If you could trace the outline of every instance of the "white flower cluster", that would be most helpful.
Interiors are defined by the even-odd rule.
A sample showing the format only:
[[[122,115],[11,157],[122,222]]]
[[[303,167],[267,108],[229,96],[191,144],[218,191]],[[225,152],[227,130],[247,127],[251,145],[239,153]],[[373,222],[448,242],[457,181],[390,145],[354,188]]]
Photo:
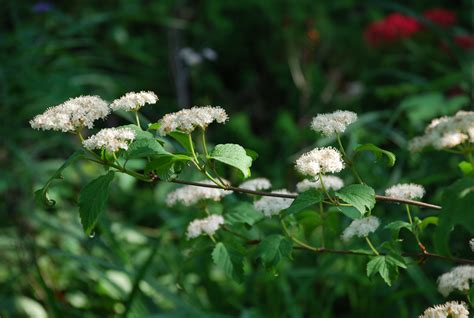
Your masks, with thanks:
[[[127,150],[129,145],[136,137],[135,133],[132,129],[128,128],[106,128],[101,130],[96,134],[83,141],[83,146],[87,149],[91,150],[96,149],[105,149],[111,152],[115,152],[121,149]]]
[[[84,127],[92,128],[95,120],[106,117],[110,112],[110,110],[107,103],[98,96],[79,96],[81,97],[72,98],[61,104],[47,109],[44,113],[36,116],[30,122],[31,127],[35,129],[49,130],[53,130],[65,132],[74,132]]]
[[[423,186],[417,184],[411,183],[407,184],[398,184],[386,189],[385,194],[387,196],[392,198],[403,199],[419,199],[423,197],[425,193],[425,190]]]
[[[295,200],[291,198],[286,198],[274,197],[266,196],[254,202],[253,207],[258,211],[262,213],[267,217],[271,217],[271,216],[279,214],[280,211],[289,208],[292,203]],[[285,189],[277,190],[271,192],[271,193],[288,194],[294,194]]]
[[[319,174],[334,173],[341,171],[345,166],[341,153],[336,149],[332,147],[325,147],[321,148],[316,148],[311,151],[304,154],[296,160],[295,166],[297,171],[304,175],[307,175],[313,177],[318,177]]]
[[[321,132],[323,135],[330,136],[336,134],[340,134],[344,132],[347,126],[351,124],[357,120],[357,114],[353,112],[347,111],[343,111],[339,110],[332,113],[324,114],[320,114],[313,118],[311,125],[311,128],[317,132]]]
[[[204,129],[213,122],[224,123],[228,120],[228,116],[224,109],[219,107],[204,106],[206,107],[193,107],[189,109],[184,109],[174,113],[166,114],[160,121],[160,126],[159,131],[162,136],[178,130],[187,133],[191,133],[197,127]]]
[[[361,238],[367,236],[371,233],[376,231],[380,224],[380,222],[378,218],[374,216],[370,216],[368,217],[354,220],[344,231],[341,237],[344,241],[348,241],[356,236]]]
[[[336,191],[340,189],[344,186],[344,183],[342,179],[336,176],[322,176],[322,180],[326,190],[332,190]],[[322,187],[321,182],[318,177],[318,180],[314,181],[313,181],[306,179],[296,184],[297,191],[300,192],[308,191],[310,189],[321,189]]]
[[[469,242],[470,247],[473,252],[474,252],[474,238],[472,238]]]
[[[256,178],[245,181],[238,187],[245,189],[254,191],[265,190],[271,188],[271,183],[268,179],[264,178]]]
[[[217,230],[224,224],[224,218],[220,215],[215,215],[215,214],[203,219],[198,219],[191,222],[188,226],[186,234],[187,238],[190,239],[197,237],[202,234],[214,235]]]
[[[474,265],[462,265],[456,267],[450,271],[442,275],[438,279],[438,290],[442,295],[446,297],[453,291],[457,289],[462,292],[468,291],[470,287],[470,282],[474,282]]]
[[[418,317],[420,318],[449,318],[447,317],[454,318],[469,318],[469,310],[464,302],[451,301],[441,305],[436,305],[425,310],[423,314]]]
[[[441,149],[452,148],[466,142],[474,143],[474,112],[462,111],[458,111],[454,116],[450,117],[445,116],[434,120],[429,124],[425,130],[425,134],[415,138],[409,143],[409,149],[414,152],[419,151],[427,147],[432,147],[439,150]]]
[[[179,203],[185,206],[191,206],[197,203],[202,200],[220,201],[221,198],[233,192],[220,189],[203,187],[197,186],[189,185],[180,188],[168,194],[166,198],[166,202],[169,207],[173,206]],[[215,184],[208,180],[204,180],[199,183],[210,184]]]
[[[142,91],[138,93],[134,92],[130,92],[119,98],[113,101],[110,106],[112,110],[117,111],[117,110],[132,111],[137,111],[146,104],[154,104],[158,101],[158,97],[154,92],[150,91]]]

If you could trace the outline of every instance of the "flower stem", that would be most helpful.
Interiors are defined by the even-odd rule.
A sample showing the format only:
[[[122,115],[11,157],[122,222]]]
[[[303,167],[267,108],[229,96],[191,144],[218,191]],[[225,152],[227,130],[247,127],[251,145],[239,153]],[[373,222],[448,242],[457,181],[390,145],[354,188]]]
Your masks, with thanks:
[[[409,205],[408,204],[404,205],[406,206],[406,210],[408,218],[410,224],[413,225],[413,221]]]
[[[312,251],[319,252],[320,250],[320,249],[309,245],[301,241],[295,237],[291,234],[286,226],[286,225],[282,218],[280,221],[284,232],[290,239],[298,245]]]
[[[137,124],[137,126],[141,129],[140,121],[138,113],[138,109],[136,112],[135,110],[135,117]]]
[[[205,154],[206,158],[209,156],[206,143],[205,129],[203,128],[202,130],[201,137],[203,149]]]
[[[324,203],[320,202],[319,205],[321,221],[322,221],[321,226],[322,233],[320,234],[322,235],[321,244],[324,249],[325,245],[325,216],[323,204]]]
[[[342,144],[339,134],[336,134],[337,141],[341,152],[343,154],[344,160],[349,167],[350,167],[353,174],[359,183],[364,184],[364,183],[362,179],[356,169],[353,163],[349,159]]]
[[[373,251],[375,255],[379,256],[380,255],[379,253],[370,240],[368,236],[365,236],[365,239],[367,243],[371,249]]]

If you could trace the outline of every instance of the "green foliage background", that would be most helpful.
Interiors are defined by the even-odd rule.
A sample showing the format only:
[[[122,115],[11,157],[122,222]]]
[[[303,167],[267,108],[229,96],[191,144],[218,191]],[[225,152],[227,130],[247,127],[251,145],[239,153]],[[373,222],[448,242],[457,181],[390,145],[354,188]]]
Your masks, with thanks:
[[[0,174],[0,316],[5,317],[39,317],[45,309],[54,317],[113,317],[127,313],[131,317],[381,317],[415,317],[426,307],[444,301],[436,289],[436,277],[453,267],[449,262],[430,260],[422,264],[412,264],[390,288],[379,278],[366,278],[364,256],[317,255],[294,251],[293,258],[268,267],[248,262],[241,283],[230,280],[211,263],[211,248],[206,242],[188,242],[182,237],[188,223],[199,211],[166,208],[163,197],[176,186],[160,182],[154,188],[122,175],[111,186],[106,215],[102,215],[91,238],[83,234],[76,205],[80,189],[92,178],[104,172],[97,167],[83,162],[64,172],[64,180],[53,185],[49,195],[57,201],[55,210],[42,210],[34,204],[33,191],[42,187],[64,160],[80,146],[75,137],[60,133],[32,131],[27,121],[47,108],[75,95],[96,94],[110,100],[132,90],[153,90],[161,97],[157,105],[143,108],[146,117],[156,122],[162,115],[192,105],[223,105],[232,119],[225,125],[210,128],[210,140],[214,143],[236,143],[258,151],[259,157],[252,167],[252,175],[269,177],[275,188],[293,187],[299,179],[291,165],[302,150],[335,142],[308,130],[313,115],[342,108],[358,112],[360,119],[345,137],[351,148],[368,141],[397,154],[397,165],[390,169],[367,154],[362,155],[358,167],[367,182],[380,194],[390,184],[407,181],[425,185],[428,194],[424,201],[446,205],[442,190],[461,177],[456,155],[438,152],[410,155],[406,148],[408,140],[420,133],[431,119],[473,107],[472,52],[461,50],[451,42],[452,33],[472,32],[473,1],[352,1],[277,1],[255,0],[227,1],[72,1],[52,3],[48,12],[34,11],[35,2],[10,0],[3,3],[0,42],[0,91],[1,123]],[[396,10],[419,17],[423,10],[439,6],[455,11],[458,17],[457,27],[449,31],[435,28],[414,38],[385,47],[371,48],[363,40],[363,30],[370,22]],[[460,216],[447,244],[450,254],[472,259],[467,242],[474,229],[462,225],[474,217],[468,206],[453,207]],[[208,46],[217,52],[218,58],[189,68],[178,60],[178,48],[189,47],[199,51]],[[396,205],[378,204],[374,210],[386,223],[403,218],[403,209]],[[331,235],[336,243],[347,220],[333,214]],[[110,115],[103,127],[127,123],[124,116]],[[423,237],[431,250],[436,227],[429,225]],[[413,238],[402,230],[403,245],[417,251]],[[414,210],[421,218],[437,214],[434,210]],[[176,89],[177,72],[186,79],[182,88]],[[277,224],[267,223],[265,229],[278,235]],[[238,183],[238,173],[228,170],[228,178]],[[234,205],[235,197],[224,200],[224,209]],[[306,82],[294,81],[300,69]],[[448,51],[440,47],[440,40],[448,42]],[[347,183],[354,181],[350,175],[342,174]],[[137,277],[143,278],[138,288],[133,284]],[[309,227],[315,220],[306,219],[302,223]]]

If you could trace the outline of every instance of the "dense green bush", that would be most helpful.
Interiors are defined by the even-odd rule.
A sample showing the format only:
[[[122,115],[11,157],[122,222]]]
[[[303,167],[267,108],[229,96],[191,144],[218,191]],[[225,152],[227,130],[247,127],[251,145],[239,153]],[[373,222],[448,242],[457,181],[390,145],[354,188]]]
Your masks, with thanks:
[[[472,51],[468,36],[472,32],[471,3],[383,2],[334,1],[321,3],[249,0],[227,3],[219,1],[181,2],[118,1],[115,5],[72,1],[61,3],[7,1],[1,10],[4,15],[0,54],[4,61],[0,70],[3,142],[0,151],[1,172],[0,281],[0,316],[5,317],[41,317],[45,311],[52,317],[152,316],[333,317],[381,316],[412,317],[422,314],[424,308],[447,301],[437,290],[436,278],[453,268],[452,258],[473,261],[468,241],[474,236],[471,162],[469,156],[443,151],[409,152],[408,141],[421,134],[433,118],[473,109]],[[103,166],[80,159],[62,172],[63,181],[53,180],[47,195],[56,205],[45,208],[35,203],[33,192],[43,187],[65,160],[80,147],[80,140],[72,134],[31,130],[28,123],[36,114],[73,96],[97,94],[110,101],[128,91],[154,90],[160,98],[159,102],[140,111],[143,129],[167,114],[192,105],[223,105],[230,118],[226,125],[211,126],[207,132],[209,152],[218,144],[239,144],[259,154],[252,161],[251,176],[271,179],[274,189],[289,188],[292,192],[302,177],[293,169],[296,158],[315,147],[338,146],[334,136],[324,137],[308,128],[315,115],[347,108],[360,116],[341,138],[348,154],[354,154],[359,144],[371,143],[396,155],[396,163],[390,167],[386,154],[379,158],[369,151],[360,152],[355,165],[360,176],[380,195],[393,183],[412,182],[423,185],[427,191],[422,201],[442,206],[441,210],[412,207],[413,217],[424,221],[418,237],[429,252],[445,257],[421,257],[416,237],[404,226],[397,236],[383,227],[394,221],[408,221],[404,205],[378,201],[372,211],[383,223],[371,239],[377,250],[415,255],[398,261],[399,277],[388,286],[380,276],[366,276],[367,256],[304,251],[291,236],[312,246],[322,246],[321,221],[314,212],[299,211],[285,219],[290,235],[285,234],[277,217],[260,220],[251,207],[255,197],[235,193],[209,205],[210,214],[243,214],[252,219],[225,226],[249,239],[249,244],[221,229],[216,233],[219,248],[208,237],[186,240],[186,228],[193,219],[206,217],[202,207],[167,207],[165,197],[179,185],[163,181],[143,182],[118,172],[109,187],[108,203],[90,233],[84,234],[77,206],[95,200],[79,195],[91,180],[105,174]],[[346,244],[339,237],[351,219],[334,208],[324,220],[326,248],[364,253],[371,251],[363,239]],[[394,11],[419,23],[412,35],[386,38],[377,31],[377,42],[367,40],[374,21],[386,21]],[[84,132],[88,136],[105,127],[128,125],[135,117],[124,111],[111,114],[92,131]],[[455,20],[447,25],[432,22],[423,11],[441,6],[455,13]],[[225,248],[243,257],[244,274],[229,271],[229,264],[221,259]],[[177,164],[173,167],[180,180],[199,180],[204,177],[190,166]],[[218,164],[217,170],[235,186],[243,182],[241,171]],[[168,153],[187,152],[172,138],[158,136]],[[130,159],[126,167],[142,174],[147,159]],[[347,185],[358,183],[349,168],[338,174]],[[264,246],[280,244],[281,259],[269,256]],[[462,293],[452,293],[448,299],[469,301]],[[114,159],[105,153],[101,159],[109,163]],[[466,143],[465,155],[472,151],[472,144]],[[204,153],[198,140],[196,151]],[[98,195],[102,186],[90,190]]]

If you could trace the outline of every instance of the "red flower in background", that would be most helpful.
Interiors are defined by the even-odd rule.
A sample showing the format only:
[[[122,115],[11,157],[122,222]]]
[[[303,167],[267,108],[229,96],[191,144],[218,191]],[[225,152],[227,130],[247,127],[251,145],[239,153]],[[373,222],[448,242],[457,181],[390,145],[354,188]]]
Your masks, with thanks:
[[[454,37],[454,41],[457,45],[466,50],[474,49],[474,36],[470,35],[460,35]]]
[[[416,19],[398,13],[394,13],[389,15],[384,19],[380,21],[374,22],[368,26],[364,34],[364,36],[367,42],[372,45],[376,45],[384,43],[390,43],[398,41],[405,38],[409,38],[421,29],[421,26]]]
[[[451,26],[455,24],[457,20],[456,14],[452,11],[440,8],[435,8],[427,10],[423,13],[423,14],[425,18],[429,20],[433,23],[443,27],[447,27]]]

